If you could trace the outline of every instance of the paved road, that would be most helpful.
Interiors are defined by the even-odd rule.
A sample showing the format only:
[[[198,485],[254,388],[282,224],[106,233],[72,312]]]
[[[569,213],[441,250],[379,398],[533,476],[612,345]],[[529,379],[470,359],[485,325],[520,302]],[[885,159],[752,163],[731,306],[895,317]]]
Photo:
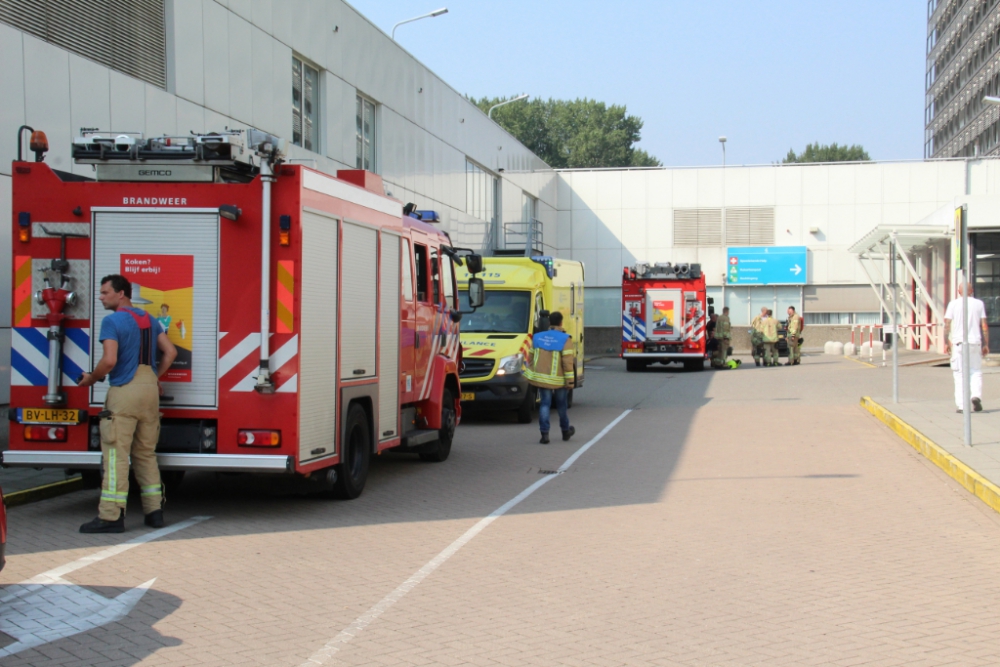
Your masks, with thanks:
[[[365,495],[353,502],[336,502],[270,495],[258,484],[203,475],[186,480],[184,492],[167,504],[171,522],[210,515],[167,536],[111,554],[101,549],[155,533],[138,527],[140,512],[135,507],[125,536],[84,536],[73,531],[95,513],[96,493],[83,492],[11,510],[11,556],[0,582],[0,650],[46,639],[65,608],[99,610],[113,597],[116,608],[88,614],[83,632],[0,658],[0,665],[277,665],[328,664],[351,665],[988,665],[1000,651],[996,600],[1000,594],[1000,520],[856,406],[860,393],[877,393],[881,374],[847,360],[812,357],[801,367],[690,374],[675,369],[628,375],[619,360],[595,360],[571,414],[579,433],[570,443],[537,444],[537,428],[498,420],[463,423],[450,461],[435,465],[389,454],[376,461]],[[561,474],[549,475],[625,411],[632,410]],[[521,500],[495,520],[482,520],[521,494]],[[42,574],[33,586],[11,586]]]

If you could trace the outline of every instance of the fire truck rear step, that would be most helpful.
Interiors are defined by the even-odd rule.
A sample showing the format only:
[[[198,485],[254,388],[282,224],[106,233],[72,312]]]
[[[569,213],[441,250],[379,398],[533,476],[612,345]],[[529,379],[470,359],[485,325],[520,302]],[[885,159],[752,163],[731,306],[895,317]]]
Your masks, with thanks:
[[[293,457],[278,455],[238,455],[158,453],[157,457],[160,470],[178,469],[230,472],[276,473],[290,473],[294,470]],[[81,470],[101,468],[101,452],[44,451],[9,450],[0,453],[0,463],[6,467],[63,468]]]
[[[416,430],[409,433],[402,438],[402,445],[405,447],[414,447],[432,442],[438,439],[440,434],[438,430]]]

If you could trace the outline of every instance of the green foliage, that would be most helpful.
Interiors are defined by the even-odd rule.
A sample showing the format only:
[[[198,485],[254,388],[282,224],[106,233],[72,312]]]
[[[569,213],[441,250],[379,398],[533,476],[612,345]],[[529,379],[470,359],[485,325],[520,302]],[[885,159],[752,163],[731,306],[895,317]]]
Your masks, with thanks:
[[[808,144],[801,153],[797,154],[791,148],[782,162],[786,164],[793,163],[834,162],[859,161],[870,161],[870,157],[861,145],[855,144],[850,146],[837,144],[821,145],[817,143]]]
[[[645,151],[634,146],[639,140],[643,121],[639,117],[627,114],[626,106],[616,105],[608,106],[603,103],[588,99],[566,100],[547,100],[535,99],[509,104],[493,111],[493,119],[553,168],[591,168],[649,166],[661,166],[660,162]],[[486,113],[494,105],[510,98],[471,98],[472,102]]]

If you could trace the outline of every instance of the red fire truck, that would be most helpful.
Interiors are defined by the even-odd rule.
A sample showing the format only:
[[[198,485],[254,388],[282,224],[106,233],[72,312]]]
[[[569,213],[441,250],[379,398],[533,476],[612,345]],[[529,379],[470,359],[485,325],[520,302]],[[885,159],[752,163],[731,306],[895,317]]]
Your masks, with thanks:
[[[688,371],[702,370],[707,357],[706,322],[708,307],[712,300],[706,298],[706,284],[699,264],[668,263],[641,263],[623,269],[622,294],[622,348],[621,357],[625,359],[627,371],[641,371],[652,363],[681,362]]]
[[[416,453],[428,461],[446,460],[460,415],[458,304],[454,264],[464,262],[444,232],[409,215],[398,201],[385,197],[380,177],[361,170],[339,171],[336,177],[283,161],[281,139],[252,130],[197,136],[143,139],[141,135],[87,132],[72,147],[76,164],[94,164],[96,180],[54,170],[42,161],[47,146],[39,132],[31,136],[36,162],[19,159],[13,164],[13,311],[10,449],[2,453],[3,466],[56,467],[99,473],[101,461],[99,425],[107,383],[81,389],[75,379],[98,363],[103,350],[98,338],[105,313],[97,297],[101,276],[121,273],[132,282],[132,302],[159,320],[180,353],[163,379],[162,428],[157,455],[167,483],[189,470],[272,473],[338,497],[354,498],[364,490],[371,455],[391,449]],[[481,270],[481,257],[465,254],[469,269]]]

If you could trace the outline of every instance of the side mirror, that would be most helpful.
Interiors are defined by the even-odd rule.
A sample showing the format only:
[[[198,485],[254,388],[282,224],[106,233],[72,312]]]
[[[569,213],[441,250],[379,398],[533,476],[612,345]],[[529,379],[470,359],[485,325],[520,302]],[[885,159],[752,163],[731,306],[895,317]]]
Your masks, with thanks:
[[[485,301],[485,291],[483,279],[473,277],[468,280],[468,292],[469,306],[473,309],[482,307]],[[468,258],[471,264],[471,257],[479,257],[474,255]],[[478,259],[481,263],[481,258]]]
[[[481,255],[475,254],[470,254],[465,257],[466,267],[469,273],[474,275],[483,271],[483,259]],[[470,285],[470,298],[471,296],[471,283]]]

